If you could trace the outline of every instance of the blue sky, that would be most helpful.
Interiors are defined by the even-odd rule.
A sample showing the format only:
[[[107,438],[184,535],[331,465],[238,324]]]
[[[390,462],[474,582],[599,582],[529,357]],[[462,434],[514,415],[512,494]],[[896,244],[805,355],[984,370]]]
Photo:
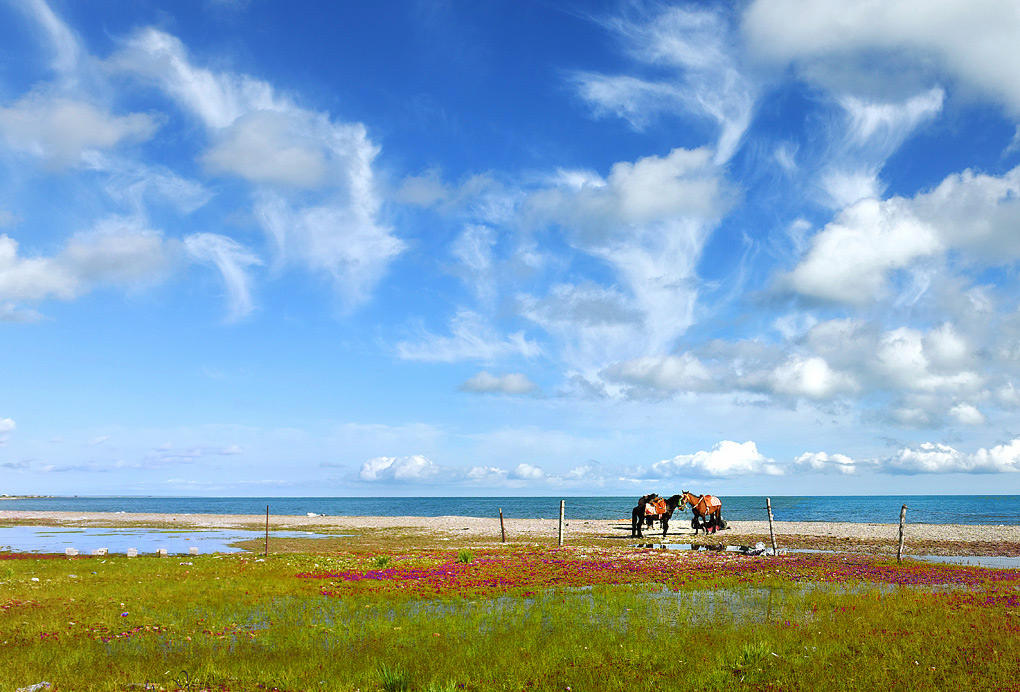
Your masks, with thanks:
[[[555,495],[672,493],[681,487],[723,494],[1020,493],[1020,313],[1016,271],[1020,253],[1020,14],[1011,0],[861,3],[771,0],[738,3],[572,2],[293,3],[200,1],[174,3],[25,1],[0,4],[0,476],[8,494],[299,495]]]

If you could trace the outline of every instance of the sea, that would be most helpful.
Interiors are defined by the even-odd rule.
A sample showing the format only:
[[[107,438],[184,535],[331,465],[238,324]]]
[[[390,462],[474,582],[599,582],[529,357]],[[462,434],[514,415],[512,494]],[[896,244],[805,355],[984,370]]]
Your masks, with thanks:
[[[629,520],[631,510],[638,498],[617,496],[561,497],[165,497],[139,496],[90,496],[86,497],[45,497],[0,500],[0,510],[42,510],[46,511],[203,514],[265,514],[267,506],[272,515],[373,516],[449,516],[496,517],[501,509],[505,518],[557,518],[561,499],[567,520]],[[992,525],[1020,525],[1020,495],[883,495],[879,496],[774,496],[770,497],[775,521],[803,522],[897,523],[903,505],[907,506],[906,523]],[[724,518],[730,520],[763,520],[767,517],[765,496],[721,496]]]

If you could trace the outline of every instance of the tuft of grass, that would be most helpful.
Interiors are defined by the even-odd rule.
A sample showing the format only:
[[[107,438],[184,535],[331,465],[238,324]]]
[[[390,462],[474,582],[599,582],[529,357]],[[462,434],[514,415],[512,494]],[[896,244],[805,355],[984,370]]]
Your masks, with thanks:
[[[465,549],[461,549],[458,551],[457,562],[464,564],[470,564],[474,559],[474,553],[469,550]]]
[[[379,675],[384,692],[408,692],[411,688],[411,683],[410,678],[406,671],[400,668],[390,668],[387,664],[382,664],[379,668]]]
[[[384,555],[377,555],[372,561],[372,566],[376,569],[383,569],[390,565],[391,560],[390,556]]]

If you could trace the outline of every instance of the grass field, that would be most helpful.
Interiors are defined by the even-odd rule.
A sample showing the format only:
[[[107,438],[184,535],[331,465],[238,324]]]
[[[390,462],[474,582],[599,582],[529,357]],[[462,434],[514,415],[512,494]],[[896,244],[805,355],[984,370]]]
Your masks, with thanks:
[[[791,556],[770,558],[597,547],[529,547],[434,549],[398,544],[387,548],[262,556],[251,554],[161,558],[0,556],[0,691],[48,681],[54,690],[198,689],[224,690],[391,690],[878,689],[1020,689],[1020,571],[888,562],[860,556]]]

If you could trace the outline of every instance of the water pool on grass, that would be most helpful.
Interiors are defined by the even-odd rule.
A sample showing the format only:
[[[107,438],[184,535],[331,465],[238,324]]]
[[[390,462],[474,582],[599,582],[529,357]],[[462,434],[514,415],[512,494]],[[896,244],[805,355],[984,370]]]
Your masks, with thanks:
[[[264,537],[264,532],[239,529],[212,529],[166,530],[151,528],[121,527],[112,528],[98,527],[16,526],[12,527],[0,527],[0,551],[43,553],[63,553],[66,548],[73,548],[86,555],[99,548],[107,548],[111,554],[125,554],[129,548],[136,548],[140,554],[154,553],[160,548],[165,548],[169,554],[188,554],[191,547],[197,547],[200,554],[219,552],[228,553],[243,552],[242,548],[230,547],[232,543]],[[320,538],[320,534],[298,531],[270,531],[270,541],[274,538]]]

